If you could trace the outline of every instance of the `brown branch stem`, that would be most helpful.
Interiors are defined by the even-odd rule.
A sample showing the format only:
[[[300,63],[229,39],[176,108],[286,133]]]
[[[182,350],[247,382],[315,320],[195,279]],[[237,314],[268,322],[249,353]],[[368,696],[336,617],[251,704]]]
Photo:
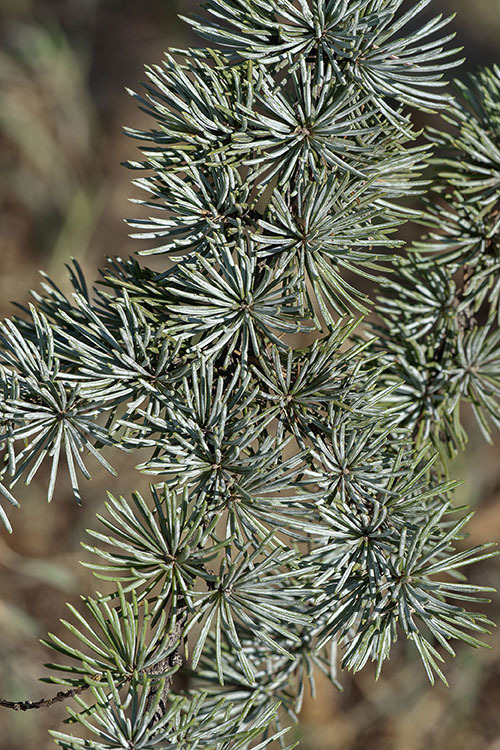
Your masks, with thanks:
[[[0,706],[6,707],[16,711],[23,711],[42,708],[49,707],[56,703],[61,702],[76,695],[81,693],[87,689],[89,685],[83,685],[76,688],[72,688],[66,691],[60,691],[54,696],[50,698],[43,698],[36,701],[24,700],[26,701],[10,701],[0,698]]]
[[[159,675],[173,668],[182,666],[183,661],[180,650],[183,627],[186,617],[186,609],[182,606],[180,615],[168,639],[166,650],[168,651],[177,643],[177,647],[164,658],[152,667],[145,671],[149,676]],[[164,715],[167,706],[168,696],[173,683],[172,675],[168,675],[164,684],[158,708],[155,714],[153,721],[158,721]],[[147,711],[155,699],[157,694],[157,689],[153,689],[148,697],[146,706]]]

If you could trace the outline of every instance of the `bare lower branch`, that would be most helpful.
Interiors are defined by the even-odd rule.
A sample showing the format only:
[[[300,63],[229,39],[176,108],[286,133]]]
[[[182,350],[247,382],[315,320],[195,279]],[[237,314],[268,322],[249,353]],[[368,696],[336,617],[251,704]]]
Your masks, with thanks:
[[[28,700],[24,701],[10,701],[0,698],[0,706],[6,707],[16,711],[23,711],[42,708],[49,707],[56,703],[61,702],[85,691],[88,687],[88,685],[83,685],[76,688],[72,688],[66,691],[60,691],[54,696],[50,698],[43,698],[36,701],[32,701]]]

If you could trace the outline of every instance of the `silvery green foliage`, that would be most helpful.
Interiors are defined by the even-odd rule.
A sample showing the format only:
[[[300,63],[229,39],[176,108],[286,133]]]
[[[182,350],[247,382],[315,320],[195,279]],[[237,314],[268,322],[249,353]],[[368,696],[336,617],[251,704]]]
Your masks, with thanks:
[[[456,100],[443,116],[448,126],[444,131],[429,129],[428,136],[439,148],[435,162],[437,175],[425,200],[422,222],[427,228],[426,234],[410,248],[410,256],[399,264],[390,295],[379,297],[377,308],[381,322],[372,328],[379,338],[376,348],[384,352],[382,356],[388,367],[383,378],[387,385],[400,383],[385,403],[398,408],[401,424],[410,428],[418,443],[431,442],[443,456],[452,456],[466,444],[467,436],[460,422],[461,407],[465,402],[471,405],[484,438],[491,441],[491,428],[499,426],[500,388],[500,335],[498,329],[500,309],[500,193],[500,70],[495,67],[470,76],[466,82],[455,81]]]
[[[3,452],[1,492],[10,503],[20,477],[29,483],[42,464],[49,464],[48,500],[52,499],[61,458],[67,464],[75,497],[80,501],[79,474],[89,477],[85,452],[113,470],[101,451],[105,445],[144,456],[139,468],[152,477],[151,493],[110,498],[89,537],[87,566],[113,585],[113,594],[85,598],[83,610],[71,606],[67,640],[51,635],[45,643],[64,660],[50,665],[54,684],[89,688],[70,712],[70,733],[52,733],[61,748],[262,748],[283,737],[289,717],[294,719],[318,668],[337,681],[337,653],[343,667],[355,671],[374,660],[379,672],[395,641],[404,636],[416,646],[431,682],[455,639],[479,646],[489,620],[461,605],[482,600],[486,588],[468,584],[460,569],[493,554],[483,548],[462,548],[462,519],[451,503],[456,483],[446,478],[443,443],[452,454],[466,439],[457,417],[460,400],[471,401],[482,424],[497,423],[498,365],[496,319],[498,311],[496,239],[498,220],[498,72],[484,72],[445,113],[456,135],[432,131],[431,139],[446,150],[436,188],[447,203],[429,200],[426,217],[432,233],[399,261],[390,251],[401,244],[391,235],[413,212],[400,199],[424,190],[419,171],[428,158],[428,146],[417,145],[408,106],[426,111],[450,102],[440,90],[442,71],[456,62],[443,19],[424,16],[428,0],[406,7],[402,0],[207,0],[207,15],[190,22],[215,48],[168,52],[163,64],[147,69],[148,81],[137,100],[156,123],[150,131],[128,131],[141,142],[143,161],[131,162],[152,218],[130,220],[136,236],[150,243],[144,252],[170,256],[162,273],[132,260],[110,259],[99,283],[89,290],[77,264],[69,269],[74,293],[66,297],[47,277],[24,314],[0,324]],[[392,290],[378,300],[378,340],[357,334],[357,313],[370,309],[363,278]]]

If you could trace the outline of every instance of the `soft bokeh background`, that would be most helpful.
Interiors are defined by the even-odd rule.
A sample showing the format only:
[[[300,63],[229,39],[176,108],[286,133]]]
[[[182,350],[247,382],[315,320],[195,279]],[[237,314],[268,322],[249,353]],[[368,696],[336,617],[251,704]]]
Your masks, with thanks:
[[[29,289],[39,285],[38,269],[44,269],[61,287],[66,285],[64,264],[73,255],[92,279],[106,254],[130,255],[136,248],[122,219],[136,213],[126,200],[134,195],[129,174],[119,163],[136,156],[136,145],[121,134],[123,124],[140,127],[145,120],[123,88],[138,86],[144,63],[157,63],[166,47],[197,43],[175,14],[193,9],[196,0],[0,0],[0,312],[3,317],[14,312],[10,301],[27,302]],[[354,679],[344,675],[342,694],[319,679],[317,700],[305,700],[300,735],[303,750],[500,750],[500,638],[494,634],[489,641],[492,650],[459,649],[457,659],[446,667],[451,689],[429,686],[414,654],[401,646],[376,684],[370,667]],[[95,586],[78,562],[85,555],[78,545],[88,527],[95,527],[94,514],[102,505],[107,488],[124,493],[147,484],[123,459],[117,481],[94,466],[94,483],[83,488],[84,508],[76,508],[63,481],[51,507],[43,503],[40,483],[19,490],[23,497],[22,509],[14,514],[15,535],[0,537],[0,696],[16,700],[51,695],[51,688],[37,683],[48,655],[38,641],[49,630],[57,632],[58,618],[65,615],[65,601],[76,601],[79,593],[90,593]],[[456,500],[478,509],[469,531],[468,545],[500,538],[500,464],[497,447],[486,447],[472,427],[470,448],[456,463],[455,474],[466,481]],[[434,0],[434,8],[448,12],[459,10],[454,25],[468,60],[462,71],[500,60],[500,0]],[[63,706],[20,714],[0,709],[0,750],[46,750],[55,747],[45,731],[65,717]],[[491,561],[474,567],[471,580],[494,586],[498,581],[499,564]],[[492,619],[500,623],[500,600],[498,595],[487,611]]]

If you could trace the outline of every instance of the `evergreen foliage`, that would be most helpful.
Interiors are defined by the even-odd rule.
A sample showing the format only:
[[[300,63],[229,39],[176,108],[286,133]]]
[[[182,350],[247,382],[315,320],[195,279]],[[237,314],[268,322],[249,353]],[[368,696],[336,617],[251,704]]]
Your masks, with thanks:
[[[69,270],[74,293],[68,298],[46,277],[31,306],[0,325],[2,496],[14,506],[17,481],[29,483],[43,463],[49,466],[48,500],[52,500],[62,457],[67,465],[75,498],[80,502],[79,474],[89,479],[86,452],[113,472],[101,449],[146,450],[140,469],[153,477],[150,496],[110,497],[91,535],[86,566],[113,586],[112,594],[85,597],[83,611],[71,606],[67,642],[50,635],[45,644],[63,659],[48,681],[70,688],[78,706],[69,713],[70,733],[53,731],[55,743],[66,750],[124,748],[264,748],[277,737],[286,746],[287,715],[294,720],[317,668],[337,683],[337,650],[344,668],[356,671],[372,660],[381,669],[398,637],[415,645],[430,679],[445,678],[440,665],[455,640],[478,646],[491,623],[473,608],[491,588],[469,584],[461,569],[494,553],[484,547],[464,549],[462,529],[469,517],[455,507],[446,461],[467,443],[459,412],[463,403],[471,404],[486,438],[499,422],[500,373],[499,332],[500,70],[484,70],[457,86],[456,100],[442,92],[443,71],[459,63],[443,18],[426,16],[427,0],[409,6],[402,0],[206,0],[205,15],[188,21],[211,45],[204,49],[170,50],[162,64],[146,69],[149,81],[135,98],[156,123],[150,131],[128,131],[141,142],[142,161],[130,162],[153,216],[129,221],[137,237],[149,242],[143,253],[169,256],[161,273],[134,259],[111,258],[98,283],[89,289],[76,262]],[[427,130],[428,144],[418,141],[411,110],[433,112],[442,106],[445,125]],[[408,218],[421,220],[428,233],[403,252],[393,232]],[[407,207],[403,199],[427,188],[420,171],[431,161],[436,175],[421,212]],[[373,309],[371,287],[377,316],[362,324],[359,315]],[[0,508],[8,531],[11,514]]]

